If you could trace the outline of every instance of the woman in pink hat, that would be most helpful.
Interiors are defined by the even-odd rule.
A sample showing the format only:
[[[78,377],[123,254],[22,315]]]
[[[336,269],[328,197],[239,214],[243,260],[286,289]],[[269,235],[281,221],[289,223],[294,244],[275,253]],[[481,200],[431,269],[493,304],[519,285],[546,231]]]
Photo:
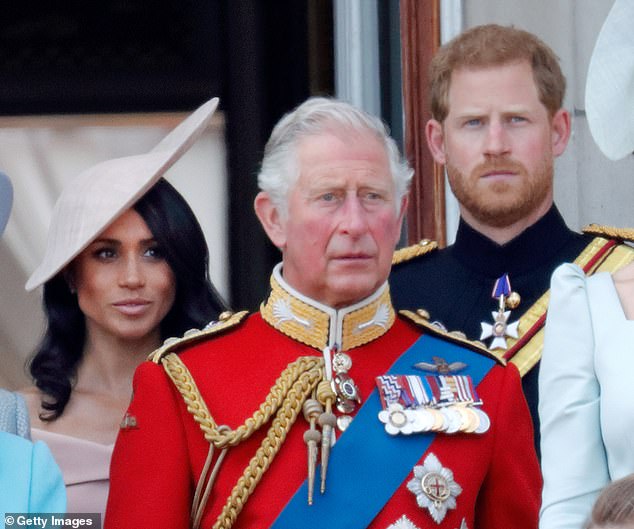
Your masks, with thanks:
[[[219,316],[225,305],[212,286],[208,274],[208,251],[202,231],[193,213],[183,198],[162,176],[182,155],[206,127],[216,107],[217,99],[204,105],[182,123],[149,153],[104,162],[85,171],[65,188],[54,209],[46,252],[42,263],[27,282],[27,290],[44,284],[44,308],[48,322],[46,333],[30,364],[30,370],[35,385],[23,392],[29,407],[32,437],[47,442],[62,470],[67,489],[69,512],[104,512],[107,497],[109,461],[119,428],[135,426],[123,417],[131,396],[133,374],[137,366],[167,338],[181,335],[189,329],[202,327]]]

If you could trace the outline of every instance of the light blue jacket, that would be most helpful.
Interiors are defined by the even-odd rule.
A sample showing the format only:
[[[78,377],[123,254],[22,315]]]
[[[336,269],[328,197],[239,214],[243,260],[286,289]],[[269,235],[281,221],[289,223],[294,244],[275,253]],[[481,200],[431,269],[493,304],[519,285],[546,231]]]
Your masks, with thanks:
[[[587,278],[577,265],[565,264],[556,269],[551,282],[551,295],[546,326],[543,356],[539,374],[539,409],[541,424],[542,467],[544,482],[540,529],[577,529],[583,526],[598,495],[609,482],[634,472],[634,355],[631,348],[634,343],[634,322],[626,318],[610,274],[602,272]]]
[[[0,431],[16,434],[25,438],[30,439],[30,429],[28,411],[26,405],[22,396],[17,393],[8,391],[0,388]]]
[[[65,512],[66,508],[66,493],[61,473],[47,446],[41,441],[34,443],[18,436],[4,432],[0,432],[0,522],[4,525],[4,513],[16,512],[52,513]]]

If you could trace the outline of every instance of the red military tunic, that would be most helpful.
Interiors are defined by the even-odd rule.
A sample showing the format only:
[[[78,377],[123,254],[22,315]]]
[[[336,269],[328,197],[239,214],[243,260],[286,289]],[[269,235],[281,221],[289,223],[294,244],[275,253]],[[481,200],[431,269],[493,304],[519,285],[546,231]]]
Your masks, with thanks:
[[[236,429],[257,410],[286,366],[301,356],[321,357],[320,340],[333,341],[333,334],[352,359],[351,373],[364,400],[375,387],[375,377],[386,373],[395,360],[421,336],[422,328],[393,314],[387,287],[346,313],[330,310],[293,292],[277,274],[272,281],[273,293],[260,312],[225,330],[196,336],[172,347],[189,370],[216,424]],[[432,452],[462,488],[454,509],[450,509],[438,525],[407,488],[412,471],[368,527],[387,528],[405,515],[411,524],[395,526],[411,528],[436,527],[457,528],[536,528],[541,484],[538,464],[532,446],[531,422],[515,366],[493,366],[477,388],[492,427],[485,434],[438,434],[418,464]],[[160,364],[147,362],[138,368],[134,381],[134,397],[115,447],[111,468],[111,486],[105,522],[106,529],[141,528],[181,528],[190,527],[190,510],[196,485],[210,447],[177,389]],[[239,513],[232,528],[268,528],[307,477],[307,449],[302,436],[309,426],[300,413],[277,454]],[[268,431],[269,423],[246,440],[228,450],[212,489],[200,527],[213,528],[233,489]],[[367,320],[380,304],[389,306],[389,323],[363,332],[350,331],[349,321]],[[318,510],[300,526],[320,527]],[[380,461],[366,462],[380,469]],[[384,428],[377,417],[377,428]],[[305,332],[309,320],[311,332]],[[315,494],[319,494],[318,478]]]

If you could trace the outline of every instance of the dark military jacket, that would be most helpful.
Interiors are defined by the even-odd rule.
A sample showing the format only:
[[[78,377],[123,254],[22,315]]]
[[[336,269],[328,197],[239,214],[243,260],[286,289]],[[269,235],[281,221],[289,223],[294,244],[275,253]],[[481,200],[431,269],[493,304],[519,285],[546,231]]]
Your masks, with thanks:
[[[509,324],[516,320],[548,290],[552,272],[560,264],[573,261],[594,238],[574,232],[567,227],[557,208],[553,206],[538,222],[504,245],[499,245],[473,229],[461,219],[455,243],[448,247],[394,266],[389,280],[395,309],[412,309],[425,308],[433,321],[440,321],[449,331],[456,330],[464,332],[468,338],[478,340],[481,334],[481,322],[493,323],[492,312],[497,310],[499,303],[491,296],[495,281],[506,272],[509,276],[512,290],[521,296],[520,305],[511,312]],[[539,454],[538,391],[538,364],[521,379],[533,420],[537,447]]]

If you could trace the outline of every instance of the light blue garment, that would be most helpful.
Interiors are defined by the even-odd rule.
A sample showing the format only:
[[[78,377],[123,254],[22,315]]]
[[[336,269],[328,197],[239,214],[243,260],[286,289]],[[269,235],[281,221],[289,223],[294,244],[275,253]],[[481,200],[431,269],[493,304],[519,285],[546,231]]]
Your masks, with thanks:
[[[0,388],[0,431],[2,431],[18,435],[30,440],[30,426],[28,412],[25,401],[22,396],[17,393],[8,391]]]
[[[551,297],[546,325],[544,349],[539,378],[539,407],[541,426],[542,469],[544,477],[543,498],[539,529],[579,529],[583,526],[600,491],[605,485],[634,471],[634,322],[626,319],[610,273],[600,273],[587,279],[577,265],[565,264],[556,269],[551,282]]]
[[[30,512],[37,513],[66,512],[66,493],[61,473],[48,448],[42,441],[34,443],[15,435],[0,431],[0,520],[4,525],[4,514],[8,512]]]

